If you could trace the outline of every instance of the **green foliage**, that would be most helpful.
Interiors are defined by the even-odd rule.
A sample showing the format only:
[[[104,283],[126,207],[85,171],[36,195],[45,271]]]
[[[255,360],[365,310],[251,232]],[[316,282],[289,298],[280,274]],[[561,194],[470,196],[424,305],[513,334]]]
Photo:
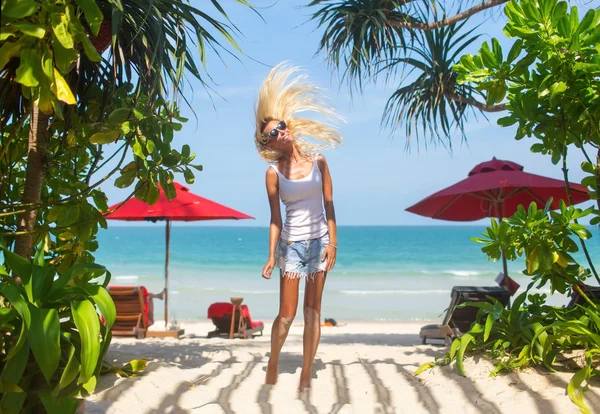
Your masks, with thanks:
[[[531,151],[551,155],[553,163],[557,164],[570,146],[582,151],[587,159],[582,168],[588,175],[581,183],[590,189],[592,199],[597,199],[597,187],[600,180],[600,169],[587,153],[590,147],[598,149],[600,145],[600,46],[600,9],[590,9],[580,21],[577,7],[568,8],[567,2],[555,0],[523,0],[508,2],[504,11],[509,20],[504,29],[505,35],[517,39],[504,59],[499,42],[492,38],[492,48],[486,41],[477,55],[464,55],[454,69],[460,74],[459,82],[475,84],[479,90],[486,93],[488,103],[500,102],[506,97],[509,114],[497,121],[500,126],[516,125],[516,138],[533,137],[539,141],[532,145]],[[600,223],[600,217],[593,217],[592,224]]]
[[[333,67],[343,70],[343,75],[351,84],[356,81],[360,86],[364,78],[375,74],[379,65],[383,62],[395,59],[402,55],[407,45],[410,41],[407,31],[389,24],[390,20],[404,21],[412,18],[410,14],[400,8],[405,1],[391,0],[378,0],[324,1],[317,0],[309,3],[308,7],[322,6],[319,10],[313,13],[312,19],[318,22],[318,27],[326,27],[319,45],[319,51],[326,52],[327,60]]]
[[[0,28],[0,234],[6,269],[0,266],[0,329],[9,333],[0,337],[0,412],[38,411],[75,413],[79,398],[93,391],[100,372],[114,372],[124,376],[138,375],[145,367],[145,361],[134,361],[121,368],[101,363],[110,343],[115,312],[113,303],[105,288],[111,273],[94,262],[93,252],[99,247],[96,235],[100,227],[106,228],[107,198],[101,186],[111,179],[118,188],[131,188],[130,196],[154,204],[161,188],[169,199],[176,196],[173,182],[178,172],[191,184],[194,180],[193,168],[201,171],[202,166],[192,164],[195,156],[188,145],[176,150],[173,136],[187,120],[178,112],[185,76],[190,74],[205,86],[206,55],[209,50],[230,52],[227,46],[240,51],[233,37],[237,30],[217,0],[207,4],[226,24],[181,0],[42,0],[3,0]],[[15,237],[32,234],[36,248],[34,263],[13,253]],[[33,170],[28,164],[30,150],[43,153],[44,167]],[[32,210],[36,211],[33,233],[20,225]],[[38,109],[49,117],[45,122],[33,122]],[[197,48],[203,67],[197,66],[191,48]],[[27,185],[34,200],[23,201]],[[251,7],[245,0],[236,0],[240,4]]]
[[[471,100],[482,94],[470,84],[457,84],[458,73],[453,72],[452,68],[457,58],[465,48],[478,39],[479,35],[473,35],[469,32],[462,33],[465,22],[435,30],[415,33],[410,44],[404,48],[411,57],[390,58],[380,71],[393,70],[399,65],[405,65],[411,69],[404,74],[407,78],[412,72],[419,76],[411,83],[406,85],[402,82],[401,87],[394,92],[385,106],[382,121],[386,125],[393,131],[404,122],[408,146],[413,135],[419,140],[421,136],[431,136],[431,142],[442,142],[441,137],[450,135],[453,129],[457,129],[464,135],[464,121],[469,110],[474,111],[472,106],[447,96],[458,96],[465,100]]]
[[[12,308],[0,308],[0,325],[5,333],[0,344],[0,354],[5,355],[0,364],[0,378],[6,390],[0,400],[0,408],[8,412],[34,411],[43,406],[47,412],[64,413],[64,407],[78,407],[77,397],[85,396],[94,390],[111,337],[110,329],[116,318],[115,305],[104,287],[110,282],[110,272],[100,265],[92,264],[73,266],[57,277],[56,269],[44,262],[44,246],[40,246],[38,257],[32,263],[10,251],[2,244],[5,266],[13,272],[12,278],[4,268],[0,267],[0,276],[3,282],[0,286],[0,297],[11,304]],[[14,274],[19,274],[22,284],[15,283]]]
[[[483,244],[482,251],[492,260],[498,261],[503,253],[508,260],[524,259],[525,268],[523,274],[532,278],[527,291],[516,298],[511,309],[504,309],[499,302],[469,304],[479,307],[477,321],[463,337],[454,341],[448,354],[435,363],[448,364],[455,361],[459,374],[465,375],[463,363],[465,352],[485,352],[497,366],[490,375],[530,366],[542,366],[550,370],[561,368],[575,371],[566,392],[583,413],[589,412],[582,393],[590,386],[591,377],[600,375],[600,306],[589,298],[581,288],[593,277],[600,284],[599,278],[585,244],[592,234],[578,219],[591,216],[591,224],[600,223],[600,206],[583,210],[570,206],[561,200],[558,211],[550,211],[551,198],[543,210],[533,202],[527,210],[521,205],[512,217],[497,222],[493,218],[481,237],[472,239]],[[472,85],[485,95],[487,104],[492,105],[507,100],[508,115],[497,120],[501,127],[516,126],[516,139],[535,138],[531,151],[549,155],[554,164],[562,163],[568,202],[571,190],[568,180],[567,159],[568,150],[582,151],[587,160],[580,166],[587,175],[581,183],[588,188],[592,199],[598,200],[597,192],[600,182],[600,58],[600,9],[591,9],[580,21],[577,7],[568,8],[568,2],[555,0],[512,0],[504,7],[508,21],[503,32],[516,40],[506,55],[497,39],[483,43],[477,55],[464,55],[454,67],[460,83]],[[562,308],[545,305],[546,295],[527,294],[530,288],[549,285],[551,293],[580,296],[586,305]],[[580,250],[580,245],[587,260],[587,266],[578,263],[572,255]],[[573,367],[565,363],[574,352],[581,361]],[[599,151],[594,163],[587,152],[591,148]],[[421,367],[418,372],[428,368],[430,364]]]
[[[466,28],[467,19],[460,16],[447,16],[447,4],[421,0],[415,1],[393,0],[314,0],[307,5],[318,8],[311,16],[320,28],[324,28],[317,52],[323,52],[330,66],[340,71],[352,90],[355,86],[362,92],[363,82],[374,83],[383,75],[387,84],[397,91],[389,98],[382,117],[382,124],[394,134],[400,125],[404,125],[408,149],[412,135],[416,137],[418,147],[420,136],[428,136],[433,143],[440,143],[451,149],[451,134],[457,130],[465,139],[464,126],[468,115],[502,110],[502,106],[489,106],[479,100],[483,94],[474,85],[457,83],[458,74],[451,69],[464,49],[470,45],[478,36],[472,33],[478,28]],[[418,76],[410,83],[405,81],[414,72]]]
[[[549,199],[544,211],[538,209],[536,203],[531,203],[527,211],[523,206],[518,206],[518,211],[509,219],[498,222],[492,218],[491,225],[482,233],[484,238],[472,238],[473,241],[485,244],[482,250],[492,260],[499,260],[503,251],[507,260],[514,260],[521,256],[525,259],[526,268],[523,273],[532,277],[532,283],[536,283],[539,289],[549,283],[552,294],[556,291],[562,294],[572,291],[573,287],[585,282],[591,275],[590,270],[583,267],[573,258],[572,254],[580,250],[576,241],[589,239],[592,235],[584,226],[576,223],[577,220],[590,214],[593,209],[582,210],[573,206],[567,207],[564,201],[560,200],[560,211],[548,211],[553,199]]]
[[[490,376],[528,367],[541,366],[551,371],[560,370],[577,370],[568,385],[568,395],[581,409],[584,413],[590,411],[584,403],[582,391],[587,388],[593,376],[600,376],[600,371],[596,368],[600,362],[600,319],[598,309],[592,306],[556,307],[545,305],[546,294],[530,294],[526,303],[527,292],[524,292],[516,298],[511,309],[507,309],[496,299],[490,298],[491,303],[468,303],[464,305],[478,307],[477,321],[465,335],[454,340],[448,353],[433,363],[426,363],[417,370],[416,375],[436,365],[447,365],[454,362],[460,375],[466,376],[463,362],[466,352],[485,352],[491,359],[495,366]]]

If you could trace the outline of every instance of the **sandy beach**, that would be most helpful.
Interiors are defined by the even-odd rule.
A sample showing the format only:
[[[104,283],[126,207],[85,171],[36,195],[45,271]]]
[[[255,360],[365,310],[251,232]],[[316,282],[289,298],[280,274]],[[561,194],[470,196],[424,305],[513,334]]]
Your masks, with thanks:
[[[302,361],[302,318],[297,318],[281,353],[279,382],[273,386],[263,384],[269,351],[270,323],[266,321],[264,336],[248,340],[236,339],[206,338],[206,334],[214,328],[210,321],[182,323],[187,333],[183,340],[114,338],[107,359],[116,366],[133,359],[146,358],[148,363],[144,376],[128,379],[109,374],[101,377],[95,393],[86,399],[85,413],[303,413],[538,413],[551,414],[578,413],[578,408],[567,398],[566,387],[572,374],[530,369],[493,378],[488,377],[493,365],[489,361],[476,357],[468,358],[465,364],[469,378],[460,377],[453,366],[437,367],[418,376],[413,375],[414,370],[421,364],[444,354],[447,349],[441,345],[420,345],[418,331],[427,322],[384,322],[348,321],[345,326],[323,327],[322,338],[313,369],[312,389],[309,395],[299,399],[296,392]],[[586,402],[593,412],[600,412],[600,387],[596,386],[585,393]]]

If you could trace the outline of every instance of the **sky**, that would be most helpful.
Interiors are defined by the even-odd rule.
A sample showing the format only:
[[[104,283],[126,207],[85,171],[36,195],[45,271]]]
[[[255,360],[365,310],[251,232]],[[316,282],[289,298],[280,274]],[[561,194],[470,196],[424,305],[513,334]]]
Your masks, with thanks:
[[[520,163],[527,172],[562,179],[561,168],[552,164],[549,157],[529,152],[534,139],[514,140],[515,129],[498,127],[495,121],[500,115],[471,117],[467,123],[466,142],[462,142],[459,133],[452,137],[452,152],[441,146],[416,147],[406,148],[406,137],[401,126],[392,137],[389,130],[380,128],[381,116],[387,99],[401,85],[402,79],[394,79],[387,84],[381,80],[366,85],[362,94],[351,94],[348,88],[328,66],[323,55],[316,54],[323,31],[309,17],[316,9],[306,7],[308,0],[252,0],[265,21],[247,8],[229,0],[220,3],[241,32],[236,39],[244,53],[238,60],[226,55],[223,62],[214,54],[208,55],[207,68],[214,82],[212,86],[220,96],[213,93],[211,99],[197,81],[185,86],[184,92],[196,115],[188,107],[182,106],[182,115],[191,118],[176,135],[172,145],[177,148],[187,143],[196,154],[195,162],[203,165],[204,170],[196,173],[195,183],[189,186],[192,192],[253,216],[255,220],[207,222],[211,225],[268,226],[270,215],[265,186],[265,172],[269,165],[259,157],[253,141],[253,112],[257,90],[273,65],[286,61],[306,69],[312,81],[325,88],[329,99],[346,120],[341,126],[345,141],[342,147],[322,152],[329,164],[333,182],[335,207],[338,225],[419,225],[488,224],[487,219],[469,223],[455,223],[422,217],[404,210],[431,194],[467,177],[468,172],[477,164],[495,157]],[[506,54],[512,42],[503,35],[504,16],[498,11],[473,18],[470,26],[481,24],[477,32],[483,35],[466,53],[476,53],[482,41],[498,37]],[[582,155],[572,152],[569,164],[571,181],[579,182],[584,177],[579,167],[583,159]],[[120,190],[110,184],[102,186],[112,205],[125,198],[132,189]],[[202,2],[202,10],[218,18],[209,2]],[[580,5],[580,18],[591,3]],[[182,175],[175,180],[186,183]]]

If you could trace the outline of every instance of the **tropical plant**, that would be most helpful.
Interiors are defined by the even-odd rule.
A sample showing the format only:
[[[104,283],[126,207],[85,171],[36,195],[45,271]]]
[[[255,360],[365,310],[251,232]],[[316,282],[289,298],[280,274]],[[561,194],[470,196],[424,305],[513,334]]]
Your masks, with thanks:
[[[143,112],[170,119],[177,116],[177,102],[181,97],[184,75],[189,74],[206,85],[205,77],[195,62],[189,43],[196,42],[201,61],[205,67],[207,50],[228,51],[211,32],[215,31],[235,49],[239,49],[231,33],[237,29],[213,18],[208,14],[180,0],[133,1],[109,0],[69,0],[63,1],[9,0],[2,2],[2,17],[0,43],[0,121],[3,155],[7,155],[9,143],[14,143],[17,154],[4,162],[11,166],[17,165],[26,172],[18,186],[21,196],[12,194],[4,208],[20,211],[16,231],[15,251],[23,257],[31,256],[39,207],[49,205],[41,197],[45,173],[53,157],[47,153],[59,144],[63,148],[66,142],[78,151],[78,168],[87,163],[87,183],[109,150],[102,145],[114,142],[129,132],[95,131],[105,133],[90,141],[91,134],[81,130],[82,123],[101,130],[106,117],[114,111],[108,109],[117,90],[133,85],[129,97],[135,106],[146,105]],[[135,174],[145,185],[156,188],[162,180],[174,192],[170,179],[149,179],[144,163],[139,163],[142,169]],[[135,119],[145,123],[134,111],[118,112],[120,124]],[[228,19],[223,8],[215,1],[211,4],[221,16]],[[83,196],[88,197],[93,185],[79,186]],[[167,144],[172,138],[172,131],[168,125],[163,130]],[[169,150],[164,146],[152,149],[160,150],[158,164]],[[128,144],[120,150],[134,149],[134,140],[126,140]],[[7,167],[2,172],[11,176]],[[244,0],[237,0],[240,4],[248,5]],[[26,135],[29,143],[24,145]]]
[[[0,383],[3,389],[0,406],[3,412],[37,412],[41,406],[50,413],[74,412],[78,404],[77,397],[93,391],[102,366],[102,361],[110,343],[110,330],[117,314],[111,297],[104,288],[110,280],[110,273],[102,266],[94,264],[75,265],[56,277],[56,270],[44,262],[44,245],[39,248],[33,263],[12,252],[2,243],[0,247],[3,251],[5,265],[20,276],[21,285],[17,284],[4,268],[0,267],[0,276],[3,282],[0,286],[0,295],[9,302],[12,306],[0,308],[0,326],[3,332],[0,353],[3,357],[0,363]],[[92,279],[100,279],[101,283],[94,283]],[[102,315],[104,323],[99,319]]]
[[[416,79],[407,85],[402,84],[390,97],[384,109],[382,120],[392,131],[404,121],[408,146],[414,131],[418,141],[421,134],[443,142],[439,137],[450,135],[453,127],[459,129],[464,137],[464,121],[469,110],[476,116],[475,106],[471,103],[476,102],[475,98],[484,95],[470,84],[457,84],[458,74],[451,69],[464,49],[477,40],[479,36],[461,32],[465,22],[418,34],[412,39],[412,43],[403,47],[408,57],[390,58],[380,71],[395,70],[397,65],[404,65],[410,68],[404,75],[404,79],[410,79],[410,75],[415,72]]]
[[[477,55],[464,55],[453,69],[460,74],[457,82],[472,84],[485,94],[488,106],[506,100],[508,116],[498,119],[499,126],[516,126],[516,139],[534,138],[531,151],[549,155],[554,164],[561,163],[567,194],[570,192],[567,159],[569,151],[581,151],[586,160],[581,167],[586,176],[581,183],[589,188],[591,198],[596,200],[596,206],[583,211],[561,201],[560,211],[549,211],[550,200],[543,211],[533,203],[527,211],[521,205],[513,217],[499,222],[493,220],[481,237],[473,240],[484,244],[482,250],[491,260],[498,260],[503,250],[510,261],[523,257],[525,265],[523,273],[531,278],[527,291],[516,299],[510,311],[502,309],[499,303],[478,305],[480,317],[467,334],[453,342],[449,354],[437,363],[445,364],[455,361],[460,374],[465,374],[462,362],[466,351],[483,351],[493,358],[497,368],[491,374],[536,364],[554,370],[568,352],[580,352],[585,362],[578,366],[568,386],[568,394],[583,412],[589,412],[582,395],[590,385],[590,379],[600,374],[600,305],[586,295],[585,286],[593,278],[600,286],[600,278],[584,242],[593,235],[578,220],[588,217],[591,224],[600,223],[600,202],[597,191],[600,180],[600,103],[600,10],[589,10],[580,20],[577,7],[568,8],[568,2],[555,0],[512,0],[504,7],[508,21],[503,32],[517,39],[505,57],[498,40],[483,44]],[[526,295],[534,285],[538,287],[549,285],[551,292],[583,297],[587,306],[567,309],[545,306],[545,295]],[[575,258],[580,245],[586,264],[579,264]],[[594,161],[588,153],[589,149],[598,151]]]
[[[466,303],[479,309],[476,321],[462,337],[454,340],[448,353],[434,362],[424,364],[417,370],[416,374],[436,365],[447,365],[455,361],[458,374],[467,376],[463,361],[468,352],[485,352],[493,361],[495,368],[489,375],[535,366],[544,367],[551,371],[562,370],[575,371],[567,389],[569,397],[585,413],[589,412],[582,394],[590,385],[591,378],[600,374],[600,303],[596,303],[585,293],[585,286],[592,275],[591,271],[578,263],[573,255],[580,250],[574,239],[589,239],[592,235],[586,228],[574,222],[590,214],[593,208],[584,211],[561,202],[560,212],[550,211],[551,198],[543,211],[532,202],[527,211],[521,205],[515,216],[500,222],[492,219],[492,225],[483,232],[484,237],[472,239],[485,245],[482,249],[491,260],[499,260],[502,250],[510,261],[523,256],[526,266],[524,273],[532,279],[526,290],[516,298],[510,310],[491,297],[491,303]],[[527,294],[532,287],[540,288],[549,285],[551,293],[572,294],[583,298],[584,306],[557,307],[545,305],[546,294]],[[579,363],[565,363],[579,359]]]
[[[207,54],[240,51],[233,37],[237,31],[218,1],[209,2],[218,19],[182,0],[47,0],[3,0],[0,27],[0,229],[5,259],[0,271],[0,328],[3,332],[0,351],[0,404],[3,412],[35,411],[42,408],[50,412],[75,412],[79,398],[94,389],[99,372],[136,373],[144,364],[136,361],[120,369],[101,362],[111,340],[110,330],[114,317],[114,306],[104,288],[111,276],[102,266],[93,263],[98,227],[106,227],[107,198],[101,187],[113,179],[118,188],[132,188],[130,196],[152,203],[157,200],[159,185],[170,199],[174,196],[174,173],[182,173],[189,184],[194,181],[193,169],[201,170],[201,166],[192,164],[195,155],[186,144],[178,151],[173,144],[174,135],[186,120],[179,113],[187,74],[208,88]],[[197,46],[202,66],[196,63],[193,47]],[[244,0],[236,2],[248,6]]]
[[[384,73],[388,84],[399,76],[403,79],[388,102],[382,118],[382,123],[394,132],[397,124],[406,123],[406,135],[409,140],[413,130],[432,134],[432,142],[443,142],[456,129],[464,135],[464,123],[471,108],[473,113],[503,111],[503,104],[492,105],[479,101],[479,92],[469,85],[459,85],[451,69],[461,51],[477,37],[465,26],[466,20],[471,16],[507,2],[509,0],[464,1],[458,2],[458,12],[453,16],[446,16],[446,2],[393,0],[316,0],[309,3],[308,7],[318,7],[311,17],[324,31],[318,48],[325,56],[331,67],[342,72],[342,76],[352,88],[356,86],[361,90],[365,81],[375,81]],[[409,85],[404,84],[404,77],[415,68],[421,72],[417,79]],[[473,6],[461,12],[459,8]],[[451,142],[448,138],[447,146],[451,147]]]

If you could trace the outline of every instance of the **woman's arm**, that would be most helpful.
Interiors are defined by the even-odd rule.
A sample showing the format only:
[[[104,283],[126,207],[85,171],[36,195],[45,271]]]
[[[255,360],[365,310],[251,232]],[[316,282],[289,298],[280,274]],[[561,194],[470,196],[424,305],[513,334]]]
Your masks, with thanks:
[[[278,177],[273,168],[269,168],[266,173],[266,185],[271,215],[269,235],[269,257],[267,262],[263,268],[262,276],[265,278],[270,279],[272,271],[275,266],[275,254],[278,241],[280,236],[282,225],[282,221],[280,209],[278,181]]]
[[[335,265],[337,250],[337,231],[334,205],[333,200],[333,190],[332,181],[327,162],[324,156],[318,155],[317,160],[321,173],[323,181],[323,200],[325,212],[329,233],[329,244],[326,248],[321,261],[327,260],[326,271],[330,271]]]

